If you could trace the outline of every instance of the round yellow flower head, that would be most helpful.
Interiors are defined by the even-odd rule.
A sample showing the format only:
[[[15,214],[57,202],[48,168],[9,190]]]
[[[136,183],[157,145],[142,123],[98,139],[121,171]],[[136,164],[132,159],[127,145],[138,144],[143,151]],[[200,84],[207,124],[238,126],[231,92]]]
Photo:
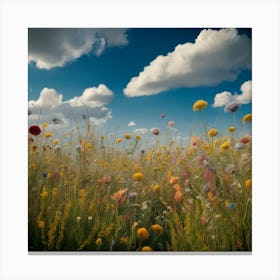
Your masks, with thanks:
[[[42,122],[42,126],[44,129],[48,127],[48,123],[44,122],[43,124]]]
[[[58,139],[54,139],[53,142],[54,147],[55,146],[59,144],[59,140]]]
[[[226,141],[222,143],[220,147],[221,149],[222,150],[226,150],[230,147],[230,143],[227,141]]]
[[[46,138],[51,138],[53,136],[52,132],[46,132],[45,135]]]
[[[139,141],[141,138],[141,136],[137,134],[135,137],[136,141]]]
[[[214,129],[216,128],[211,128],[207,133],[208,136],[210,137],[214,137],[218,134],[218,130]]]
[[[206,101],[202,100],[199,100],[195,102],[193,106],[193,111],[197,111],[198,110],[200,111],[204,109],[208,106],[208,103]]]
[[[149,246],[143,246],[142,249],[142,251],[153,251],[153,249]]]
[[[146,240],[149,238],[149,234],[146,228],[142,227],[143,228],[138,228],[137,231],[137,236],[139,239]]]
[[[122,139],[121,138],[117,138],[116,141],[117,145],[118,144],[122,142]]]
[[[231,133],[235,132],[236,129],[235,126],[232,126],[228,128],[228,131]]]
[[[138,172],[133,175],[133,179],[136,181],[141,181],[142,180],[144,176],[143,174],[144,173]]]
[[[155,192],[159,192],[161,188],[158,184],[155,184],[153,187],[153,191]]]
[[[252,180],[251,179],[247,179],[245,182],[245,186],[248,188],[251,188],[252,186]]]
[[[124,133],[124,138],[128,140],[131,139],[131,135],[127,133],[125,135]]]
[[[247,114],[242,118],[243,122],[247,122],[252,121],[252,114]]]
[[[153,225],[151,226],[152,230],[156,232],[161,233],[163,232],[163,228],[158,224]]]

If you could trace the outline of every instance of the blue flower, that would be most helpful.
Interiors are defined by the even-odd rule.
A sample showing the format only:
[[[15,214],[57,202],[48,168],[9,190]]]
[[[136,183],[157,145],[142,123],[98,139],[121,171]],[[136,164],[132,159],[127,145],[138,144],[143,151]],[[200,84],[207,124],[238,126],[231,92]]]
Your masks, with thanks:
[[[47,174],[44,170],[42,173],[42,177],[45,178],[47,177]]]
[[[236,209],[235,204],[234,203],[230,203],[228,206],[228,208],[235,211]]]

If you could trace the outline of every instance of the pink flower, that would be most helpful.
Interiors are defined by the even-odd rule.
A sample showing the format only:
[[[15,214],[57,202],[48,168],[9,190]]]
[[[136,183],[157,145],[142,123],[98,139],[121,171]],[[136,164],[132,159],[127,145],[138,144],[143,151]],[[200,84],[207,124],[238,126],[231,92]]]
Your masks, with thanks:
[[[160,131],[158,128],[152,128],[151,131],[151,133],[157,136],[159,135]]]
[[[168,124],[169,126],[174,127],[175,126],[175,122],[173,121],[169,121]]]
[[[107,184],[109,184],[111,180],[111,177],[109,176],[103,176],[102,181],[102,183]]]

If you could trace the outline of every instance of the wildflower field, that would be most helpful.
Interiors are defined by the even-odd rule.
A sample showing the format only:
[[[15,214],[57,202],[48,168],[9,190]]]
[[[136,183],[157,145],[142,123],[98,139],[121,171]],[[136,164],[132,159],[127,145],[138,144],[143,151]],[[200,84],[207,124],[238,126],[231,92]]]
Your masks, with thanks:
[[[42,122],[29,127],[28,152],[28,219],[29,251],[173,251],[251,251],[252,247],[252,135],[242,134],[240,127],[250,124],[253,115],[249,114],[240,119],[234,119],[226,131],[219,131],[214,127],[201,124],[203,132],[199,135],[190,135],[188,145],[179,144],[168,133],[155,128],[149,132],[155,141],[144,149],[140,149],[140,143],[145,141],[145,135],[127,133],[121,136],[102,134],[85,118],[86,129],[83,134],[77,128],[65,134],[54,133],[52,125]],[[193,106],[193,114],[201,114],[208,104],[200,99]],[[166,120],[166,127],[173,127],[176,122]],[[232,106],[229,109],[235,118],[236,107]]]

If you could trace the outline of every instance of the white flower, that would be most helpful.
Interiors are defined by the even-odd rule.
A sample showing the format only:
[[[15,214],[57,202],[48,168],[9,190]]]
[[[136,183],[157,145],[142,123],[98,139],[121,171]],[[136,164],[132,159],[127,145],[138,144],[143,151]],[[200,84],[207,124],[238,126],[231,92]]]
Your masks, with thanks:
[[[81,221],[81,217],[79,216],[76,218],[77,222],[80,222]]]

